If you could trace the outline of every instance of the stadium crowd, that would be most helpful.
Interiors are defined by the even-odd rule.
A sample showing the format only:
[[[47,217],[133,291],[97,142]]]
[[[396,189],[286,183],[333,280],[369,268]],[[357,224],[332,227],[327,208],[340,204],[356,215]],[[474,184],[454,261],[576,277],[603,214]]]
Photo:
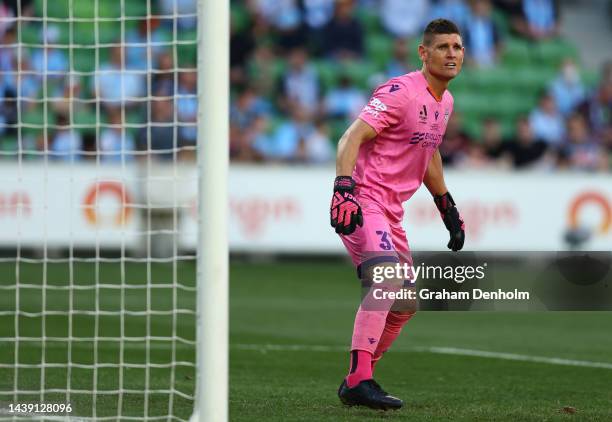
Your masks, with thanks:
[[[545,63],[548,73],[542,78],[543,64],[531,59],[545,46],[558,45],[562,15],[556,0],[246,0],[231,2],[232,21],[230,67],[231,90],[230,157],[235,162],[279,162],[321,164],[334,162],[337,139],[366,102],[374,87],[388,79],[420,68],[416,50],[422,29],[432,18],[445,17],[457,22],[463,32],[466,55],[464,71],[451,85],[456,107],[441,148],[446,165],[462,168],[562,168],[608,172],[612,167],[612,61],[605,65],[593,79],[585,80],[577,54],[562,49]],[[181,156],[192,157],[196,139],[196,102],[195,43],[177,52],[177,34],[195,33],[195,0],[152,0],[152,17],[142,10],[141,19],[130,19],[125,31],[115,26],[107,53],[89,56],[89,71],[77,72],[65,30],[52,22],[43,25],[41,19],[11,19],[18,14],[17,0],[0,1],[0,152],[11,158],[19,151],[31,151],[32,158],[49,152],[52,159],[122,161],[152,154],[164,160],[179,151]],[[504,69],[512,72],[529,68],[539,75],[516,107],[502,114],[487,91],[461,81],[498,74]],[[41,17],[35,1],[21,0],[19,9],[22,17]],[[19,53],[15,47],[27,31],[37,37]],[[476,99],[485,105],[474,108],[465,102]],[[509,78],[504,89],[518,91]],[[523,58],[512,49],[517,46],[524,48]],[[188,58],[180,63],[183,51],[189,51]],[[130,44],[122,49],[121,40]]]
[[[558,3],[552,0],[401,0],[253,0],[233,13],[231,44],[232,105],[231,110],[231,158],[236,161],[328,163],[335,159],[335,144],[344,129],[358,114],[376,85],[388,79],[421,68],[415,51],[422,29],[432,18],[445,17],[457,22],[463,32],[466,51],[465,70],[482,74],[506,65],[505,48],[506,40],[518,40],[536,49],[539,44],[554,43],[560,38],[560,14]],[[578,58],[569,51],[566,57],[561,51],[554,61],[554,74],[537,88],[538,101],[520,112],[502,116],[481,111],[464,116],[461,99],[455,96],[455,110],[441,149],[447,164],[455,167],[566,168],[593,171],[610,171],[612,158],[612,129],[610,117],[612,102],[612,62],[607,64],[591,85],[583,82]],[[370,66],[386,45],[372,41],[388,39],[389,54],[376,66]],[[488,94],[473,90],[468,94],[482,97]],[[484,108],[495,109],[495,104],[489,104]]]

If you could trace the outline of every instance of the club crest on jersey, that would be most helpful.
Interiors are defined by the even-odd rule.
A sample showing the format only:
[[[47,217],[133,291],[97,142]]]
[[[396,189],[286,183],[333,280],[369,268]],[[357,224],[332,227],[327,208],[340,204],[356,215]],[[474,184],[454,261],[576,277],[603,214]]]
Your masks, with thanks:
[[[449,118],[450,114],[450,112],[448,108],[446,110],[445,108],[444,120],[445,124],[448,123]]]
[[[419,123],[427,123],[427,118],[428,114],[427,109],[425,105],[422,105],[422,109],[419,112]]]

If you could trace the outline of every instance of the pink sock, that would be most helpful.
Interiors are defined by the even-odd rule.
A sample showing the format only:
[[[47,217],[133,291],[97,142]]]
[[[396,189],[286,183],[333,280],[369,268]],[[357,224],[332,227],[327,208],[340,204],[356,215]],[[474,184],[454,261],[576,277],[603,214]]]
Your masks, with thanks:
[[[352,340],[351,350],[362,350],[370,352],[373,356],[375,352],[384,329],[388,312],[389,311],[368,311],[364,310],[363,306],[360,306],[355,317]]]
[[[351,350],[350,368],[349,373],[346,379],[347,384],[349,388],[353,388],[361,382],[372,378],[372,355],[370,352],[361,350]]]
[[[391,346],[400,333],[403,327],[412,317],[414,313],[410,313],[390,311],[387,316],[385,326],[372,359],[372,372],[375,365],[382,356]]]

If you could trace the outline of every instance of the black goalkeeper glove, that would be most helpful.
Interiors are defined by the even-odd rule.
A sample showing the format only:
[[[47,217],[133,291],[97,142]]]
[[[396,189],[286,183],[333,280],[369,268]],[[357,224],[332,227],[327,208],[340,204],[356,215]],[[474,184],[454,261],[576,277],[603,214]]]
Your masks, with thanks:
[[[461,250],[464,244],[465,236],[465,225],[455,205],[455,202],[449,192],[439,196],[434,196],[434,201],[441,214],[441,216],[446,227],[450,234],[450,239],[447,245],[448,248],[454,251],[458,251]]]
[[[363,226],[363,222],[362,211],[360,206],[353,194],[355,183],[351,176],[337,176],[334,182],[334,189],[330,209],[331,226],[335,228],[336,233],[341,234],[348,235],[354,232],[357,225]]]

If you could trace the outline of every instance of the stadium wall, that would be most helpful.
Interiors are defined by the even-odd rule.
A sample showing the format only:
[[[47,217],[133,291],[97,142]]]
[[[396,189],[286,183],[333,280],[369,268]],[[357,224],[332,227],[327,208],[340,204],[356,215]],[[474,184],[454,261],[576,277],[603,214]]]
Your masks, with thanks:
[[[7,164],[0,169],[0,176],[4,182],[0,191],[0,247],[42,247],[123,248],[136,254],[142,248],[147,233],[167,235],[156,238],[155,243],[177,243],[181,250],[195,250],[197,223],[195,166],[145,166],[133,165],[122,171],[113,167],[81,164],[77,166],[50,165],[46,168],[28,163],[20,166]],[[612,250],[612,176],[571,173],[448,171],[446,177],[466,223],[468,250],[562,250],[570,248],[568,236],[576,241],[574,247],[587,250]],[[236,252],[297,253],[335,254],[344,252],[341,243],[329,225],[327,214],[334,168],[232,165],[229,182],[230,201],[229,232],[231,250]],[[428,192],[422,187],[407,204],[404,225],[412,248],[420,250],[444,250],[447,234]],[[170,233],[175,209],[179,223],[178,233]]]

